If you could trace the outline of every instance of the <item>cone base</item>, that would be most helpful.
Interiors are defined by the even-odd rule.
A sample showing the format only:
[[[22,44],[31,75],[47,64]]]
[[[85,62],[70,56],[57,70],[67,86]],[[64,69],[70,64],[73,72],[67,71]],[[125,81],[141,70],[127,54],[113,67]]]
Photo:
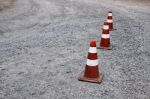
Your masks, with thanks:
[[[84,73],[81,73],[80,77],[77,79],[80,81],[89,82],[94,83],[101,84],[103,76],[102,75],[101,73],[100,77],[96,78],[90,78],[84,77]]]
[[[111,47],[103,47],[99,46],[101,47],[97,47],[97,49],[102,49],[111,50],[113,48]]]
[[[113,31],[118,29],[109,29],[109,31]]]
[[[109,31],[113,31],[118,29],[109,29]],[[102,29],[103,31],[103,28]]]

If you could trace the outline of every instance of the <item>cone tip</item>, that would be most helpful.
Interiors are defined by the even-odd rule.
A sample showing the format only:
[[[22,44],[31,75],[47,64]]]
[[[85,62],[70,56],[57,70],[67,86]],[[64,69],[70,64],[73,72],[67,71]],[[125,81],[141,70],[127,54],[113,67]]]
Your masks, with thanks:
[[[91,41],[90,44],[91,47],[96,47],[96,41]]]
[[[107,12],[110,13],[112,13],[112,11]]]

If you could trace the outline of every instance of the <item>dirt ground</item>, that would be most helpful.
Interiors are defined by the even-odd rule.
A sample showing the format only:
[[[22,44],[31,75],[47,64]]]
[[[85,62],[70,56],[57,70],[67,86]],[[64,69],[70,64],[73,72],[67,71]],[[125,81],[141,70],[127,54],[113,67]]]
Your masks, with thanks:
[[[150,60],[150,32],[150,13],[149,11],[150,7],[141,2],[139,7],[138,2],[130,3],[123,3],[120,1],[115,2],[111,0],[72,0],[17,0],[12,7],[6,10],[0,11],[0,99],[150,99]],[[112,49],[108,51],[102,50],[98,50],[98,56],[100,71],[104,76],[103,82],[99,85],[97,84],[81,82],[77,79],[79,75],[84,69],[90,41],[92,40],[96,40],[98,46],[101,35],[101,30],[103,22],[106,20],[107,13],[110,9],[113,12],[114,26],[117,30],[110,33]]]
[[[4,10],[5,9],[10,8],[16,0],[0,0],[0,11]]]

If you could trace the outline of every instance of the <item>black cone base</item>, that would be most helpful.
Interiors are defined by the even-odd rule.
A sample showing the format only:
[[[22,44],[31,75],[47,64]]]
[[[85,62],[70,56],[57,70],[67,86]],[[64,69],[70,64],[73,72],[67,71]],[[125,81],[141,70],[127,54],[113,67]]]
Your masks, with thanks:
[[[118,29],[109,29],[109,31],[113,31]]]
[[[97,47],[97,49],[102,49],[111,50],[113,48],[111,47],[103,47],[99,46],[101,47]]]

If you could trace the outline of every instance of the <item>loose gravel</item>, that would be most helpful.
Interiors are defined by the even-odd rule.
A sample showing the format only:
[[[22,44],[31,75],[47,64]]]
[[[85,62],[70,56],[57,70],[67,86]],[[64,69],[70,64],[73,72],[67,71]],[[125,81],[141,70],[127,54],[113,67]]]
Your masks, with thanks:
[[[150,99],[150,49],[150,32],[150,12],[148,12],[149,8],[146,7],[142,9],[132,8],[132,7],[115,4],[103,1],[104,2],[89,0],[18,0],[11,9],[8,9],[0,12],[0,99]],[[91,83],[81,82],[77,80],[80,73],[84,70],[90,40],[95,40],[99,41],[101,36],[101,28],[103,23],[106,19],[107,13],[109,10],[113,10],[114,26],[118,30],[111,32],[111,44],[113,49],[109,51],[102,50],[98,50],[99,62],[100,70],[104,77],[103,81],[100,85]]]

